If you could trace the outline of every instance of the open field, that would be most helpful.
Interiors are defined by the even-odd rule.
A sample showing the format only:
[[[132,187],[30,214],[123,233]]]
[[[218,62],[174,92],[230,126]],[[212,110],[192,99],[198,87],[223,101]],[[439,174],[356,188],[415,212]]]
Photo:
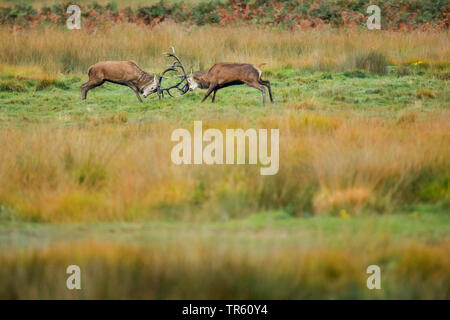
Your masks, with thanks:
[[[13,31],[0,27],[0,73],[0,299],[30,299],[127,298],[172,299],[177,298],[206,299],[340,299],[345,298],[450,299],[450,92],[448,85],[450,70],[449,32],[371,32],[359,30],[287,31],[238,26],[224,30],[218,27],[184,27],[174,24],[149,29],[129,24],[92,32],[70,32],[56,28]],[[233,87],[218,91],[215,103],[199,103],[205,91],[195,91],[174,99],[152,96],[139,103],[131,89],[108,83],[89,92],[86,101],[80,101],[80,85],[87,81],[86,68],[100,59],[132,59],[150,72],[161,72],[169,62],[162,54],[173,44],[184,63],[195,70],[210,66],[216,61],[268,62],[263,68],[263,78],[271,80],[275,103],[262,105],[260,91],[247,87]],[[203,128],[280,128],[280,170],[275,176],[261,176],[257,165],[174,165],[170,159],[172,131],[177,128],[192,129],[194,120],[203,120]],[[83,291],[66,290],[66,267],[72,263],[81,266]],[[382,290],[368,290],[366,268],[373,263],[382,269]]]

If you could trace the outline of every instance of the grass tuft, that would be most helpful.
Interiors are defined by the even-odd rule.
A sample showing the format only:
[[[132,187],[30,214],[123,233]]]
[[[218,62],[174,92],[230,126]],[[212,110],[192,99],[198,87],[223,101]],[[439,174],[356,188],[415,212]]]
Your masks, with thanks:
[[[357,55],[355,58],[355,64],[356,68],[367,71],[367,72],[380,75],[383,75],[387,73],[388,62],[384,54],[374,51],[370,51],[372,52]]]

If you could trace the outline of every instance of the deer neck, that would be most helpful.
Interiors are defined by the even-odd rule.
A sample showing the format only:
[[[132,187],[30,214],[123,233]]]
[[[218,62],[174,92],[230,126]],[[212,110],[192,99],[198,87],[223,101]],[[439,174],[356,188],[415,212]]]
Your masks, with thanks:
[[[205,76],[206,76],[206,73],[204,72],[199,72],[198,74],[194,75],[195,80],[198,82],[199,86],[201,89],[205,89],[209,88],[210,83],[211,82],[207,80]]]
[[[139,89],[141,89],[148,86],[148,85],[154,81],[154,77],[149,74],[145,72],[143,72],[139,78],[137,82],[137,85]]]

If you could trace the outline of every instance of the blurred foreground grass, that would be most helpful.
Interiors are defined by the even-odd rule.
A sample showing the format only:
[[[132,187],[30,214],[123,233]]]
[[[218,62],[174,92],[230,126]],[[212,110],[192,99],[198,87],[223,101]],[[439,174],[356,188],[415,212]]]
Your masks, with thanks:
[[[29,299],[127,298],[148,299],[339,299],[345,298],[388,299],[448,299],[450,295],[450,244],[449,215],[423,213],[357,218],[319,217],[296,219],[282,212],[266,212],[235,221],[201,224],[173,222],[151,223],[116,223],[53,225],[10,223],[0,225],[0,298]],[[65,286],[67,265],[79,264],[82,274],[82,291],[68,291]],[[381,290],[369,290],[366,286],[366,267],[373,264],[381,267]]]

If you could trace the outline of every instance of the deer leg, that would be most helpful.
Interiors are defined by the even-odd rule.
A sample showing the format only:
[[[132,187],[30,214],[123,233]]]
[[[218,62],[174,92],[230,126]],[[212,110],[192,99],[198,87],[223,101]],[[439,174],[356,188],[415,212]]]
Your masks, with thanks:
[[[263,104],[266,104],[266,95],[265,88],[264,85],[261,89],[263,101]]]
[[[268,88],[269,96],[272,103],[274,102],[271,89],[271,85],[269,81],[265,80],[261,80],[260,78],[260,83],[264,85]]]
[[[141,103],[143,102],[139,94],[139,90],[137,88],[133,83],[129,82],[127,82],[126,85],[127,85],[135,92],[138,99]]]
[[[263,103],[264,104],[266,103],[266,99],[265,86],[264,86],[258,82],[246,82],[247,85],[255,88],[261,91],[262,95]]]
[[[86,85],[86,83],[82,85],[81,90],[81,100],[85,100],[87,95],[87,89],[85,85]]]
[[[216,87],[213,92],[212,101],[213,104],[215,101],[216,92],[220,89]]]
[[[215,84],[211,84],[206,94],[202,100],[201,102],[204,102],[213,91],[216,86]]]
[[[81,88],[81,99],[84,100],[86,99],[87,93],[88,91],[101,85],[106,81],[104,80],[89,80],[89,81],[83,84]]]

